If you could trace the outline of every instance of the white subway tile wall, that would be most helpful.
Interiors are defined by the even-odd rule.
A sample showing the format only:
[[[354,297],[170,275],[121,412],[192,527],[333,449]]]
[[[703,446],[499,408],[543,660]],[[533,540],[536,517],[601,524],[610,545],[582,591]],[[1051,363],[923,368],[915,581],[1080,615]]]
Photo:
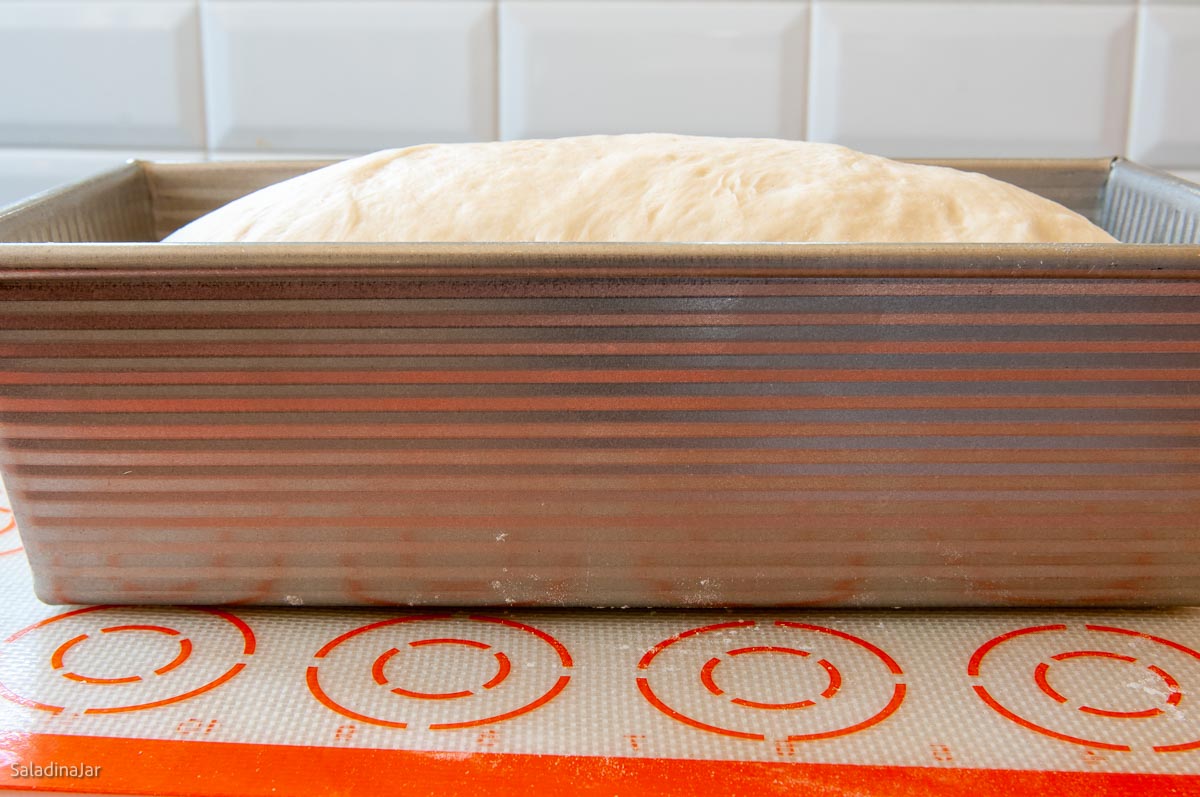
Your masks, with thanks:
[[[1123,150],[1126,133],[1136,14],[1132,4],[981,2],[846,2],[814,1],[809,136],[813,140],[836,142],[862,150],[912,157],[970,157],[994,154],[1035,157],[1105,156]]]
[[[1200,3],[1191,3],[1152,4],[1140,9],[1134,100],[1131,118],[1129,153],[1133,158],[1167,166],[1200,165]]]
[[[0,0],[0,205],[134,157],[153,159],[333,158],[422,142],[647,131],[825,140],[893,156],[1125,156],[1196,179],[1200,173],[1200,0],[300,0]]]
[[[50,0],[0,1],[0,147],[157,147],[202,148],[204,144],[198,13],[195,3],[184,0],[153,2],[57,2]]]
[[[778,0],[731,2],[683,2],[676,0],[584,0],[561,2],[527,0],[500,3],[500,133],[506,139],[625,132],[670,132],[732,136],[803,138],[809,3]]]
[[[201,3],[209,148],[217,154],[229,150],[355,152],[436,141],[488,140],[495,137],[495,9],[492,2],[434,0],[399,2],[288,2],[277,0],[215,0]]]

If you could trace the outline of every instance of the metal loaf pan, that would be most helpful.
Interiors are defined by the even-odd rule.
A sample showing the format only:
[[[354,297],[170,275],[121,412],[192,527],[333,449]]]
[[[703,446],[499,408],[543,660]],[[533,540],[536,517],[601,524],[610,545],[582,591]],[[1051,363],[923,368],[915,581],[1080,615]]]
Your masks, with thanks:
[[[238,195],[320,164],[136,164],[0,214],[0,241],[0,258],[0,459],[41,599],[52,602],[613,605],[1123,605],[1200,603],[1200,189],[1123,161],[950,162],[1023,185],[1086,213],[1128,243],[1116,245],[271,245],[165,245],[154,242],[181,224]]]

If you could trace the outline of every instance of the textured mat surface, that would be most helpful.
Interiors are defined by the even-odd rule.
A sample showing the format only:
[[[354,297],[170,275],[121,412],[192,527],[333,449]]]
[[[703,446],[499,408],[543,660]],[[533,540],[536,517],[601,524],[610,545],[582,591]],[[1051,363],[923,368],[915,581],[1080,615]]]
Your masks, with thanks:
[[[988,789],[1052,789],[1067,793],[1200,788],[1200,611],[1092,612],[840,612],[796,611],[610,612],[49,607],[35,600],[16,529],[0,531],[0,783],[8,787],[125,793],[218,794],[418,792],[452,787],[473,793],[514,793],[553,779],[588,791],[654,792],[824,789],[827,794],[994,793]]]

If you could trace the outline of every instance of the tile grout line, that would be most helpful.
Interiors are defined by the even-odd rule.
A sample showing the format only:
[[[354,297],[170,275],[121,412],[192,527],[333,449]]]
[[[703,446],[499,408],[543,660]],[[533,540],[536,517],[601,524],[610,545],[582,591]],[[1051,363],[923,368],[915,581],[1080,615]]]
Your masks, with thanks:
[[[501,27],[502,21],[501,0],[492,0],[493,40],[492,65],[493,65],[492,84],[492,132],[494,140],[502,140],[501,131],[501,93],[502,89],[501,70],[501,49],[502,43]]]
[[[1141,59],[1143,51],[1142,42],[1143,30],[1146,22],[1145,15],[1147,11],[1145,0],[1134,6],[1133,38],[1130,55],[1130,62],[1128,74],[1129,80],[1129,95],[1127,99],[1125,113],[1125,125],[1122,156],[1129,159],[1133,159],[1131,148],[1133,137],[1133,131],[1136,119],[1135,111],[1138,107],[1139,86],[1142,70]]]
[[[805,58],[805,112],[803,128],[805,141],[811,141],[813,132],[812,121],[814,117],[814,90],[815,86],[814,75],[814,49],[816,26],[816,12],[817,0],[810,0],[807,5],[807,38]]]
[[[198,61],[198,80],[201,134],[200,148],[203,153],[205,161],[212,160],[213,153],[210,144],[210,138],[208,122],[209,110],[209,92],[207,74],[209,62],[206,44],[204,3],[200,0],[193,0],[193,6],[196,17],[196,38]]]

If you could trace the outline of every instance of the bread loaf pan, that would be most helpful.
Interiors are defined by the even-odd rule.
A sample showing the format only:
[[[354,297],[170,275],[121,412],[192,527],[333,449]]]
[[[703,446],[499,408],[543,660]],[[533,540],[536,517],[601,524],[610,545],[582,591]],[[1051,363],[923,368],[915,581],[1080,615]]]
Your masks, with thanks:
[[[0,460],[41,598],[50,602],[371,604],[892,606],[1197,604],[1200,590],[1200,189],[1125,162],[1108,160],[951,162],[1016,182],[1086,213],[1127,243],[1112,245],[499,244],[169,245],[155,242],[178,226],[235,196],[319,164],[137,164],[27,203],[0,216],[0,274]]]

